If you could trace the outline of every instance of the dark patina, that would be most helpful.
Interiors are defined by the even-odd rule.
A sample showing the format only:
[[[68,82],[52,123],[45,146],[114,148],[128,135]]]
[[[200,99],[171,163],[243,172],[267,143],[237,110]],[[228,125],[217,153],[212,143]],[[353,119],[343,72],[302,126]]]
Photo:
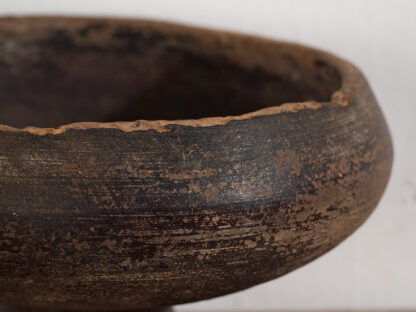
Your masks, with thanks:
[[[0,303],[22,307],[73,310],[123,310],[155,308],[214,297],[247,288],[280,276],[314,259],[339,243],[360,226],[376,206],[388,181],[392,159],[391,139],[382,114],[364,77],[354,66],[329,54],[298,45],[239,35],[154,22],[95,19],[49,18],[11,18],[0,20],[0,200]]]

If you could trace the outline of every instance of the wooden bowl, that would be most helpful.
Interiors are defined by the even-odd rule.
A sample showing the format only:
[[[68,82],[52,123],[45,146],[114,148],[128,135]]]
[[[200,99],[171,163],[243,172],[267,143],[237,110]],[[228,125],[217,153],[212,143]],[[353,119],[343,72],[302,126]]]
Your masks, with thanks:
[[[361,225],[376,206],[389,178],[392,160],[392,143],[386,123],[366,80],[356,67],[332,55],[299,45],[247,36],[147,21],[77,18],[2,18],[0,24],[0,124],[0,175],[0,303],[23,307],[74,310],[113,310],[150,309],[224,295],[276,278],[318,257],[339,243]]]

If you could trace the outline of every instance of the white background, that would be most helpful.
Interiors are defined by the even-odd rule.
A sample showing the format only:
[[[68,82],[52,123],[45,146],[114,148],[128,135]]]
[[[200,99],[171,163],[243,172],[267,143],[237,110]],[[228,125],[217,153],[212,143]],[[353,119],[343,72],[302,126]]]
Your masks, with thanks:
[[[212,300],[177,307],[177,310],[246,310],[297,309],[344,309],[363,308],[367,309],[416,308],[416,76],[416,1],[411,0],[254,0],[81,0],[0,0],[0,15],[38,13],[47,13],[143,17],[182,22],[189,24],[232,30],[305,43],[338,54],[359,66],[368,78],[390,125],[395,145],[395,161],[392,179],[378,208],[365,225],[337,248],[312,263],[281,278],[236,294]]]

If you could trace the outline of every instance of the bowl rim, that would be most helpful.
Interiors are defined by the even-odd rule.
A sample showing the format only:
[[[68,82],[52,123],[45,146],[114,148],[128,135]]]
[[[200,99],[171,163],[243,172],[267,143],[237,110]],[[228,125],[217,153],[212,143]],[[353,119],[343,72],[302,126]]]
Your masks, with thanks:
[[[360,81],[365,81],[364,76],[358,68],[347,60],[328,52],[306,45],[289,41],[276,39],[260,35],[255,35],[241,32],[225,30],[208,27],[203,27],[155,19],[96,16],[92,17],[88,16],[45,15],[12,16],[0,17],[0,25],[11,21],[16,22],[44,21],[83,22],[124,23],[164,28],[172,32],[203,33],[208,35],[225,36],[232,38],[248,39],[257,44],[281,45],[295,49],[301,49],[315,54],[336,68],[341,78],[341,86],[331,94],[329,101],[317,101],[313,100],[298,102],[288,102],[256,110],[240,115],[219,116],[190,119],[162,120],[152,120],[140,119],[132,121],[92,122],[75,122],[61,125],[55,128],[49,127],[26,126],[22,128],[15,127],[0,123],[0,131],[11,132],[24,132],[37,135],[60,134],[68,130],[107,129],[116,129],[126,132],[153,130],[157,132],[169,132],[166,126],[173,125],[195,127],[208,127],[225,125],[232,121],[244,121],[252,118],[291,112],[297,113],[303,110],[312,110],[316,111],[327,105],[335,105],[346,107],[351,104],[353,94],[357,92],[357,86],[361,85]]]

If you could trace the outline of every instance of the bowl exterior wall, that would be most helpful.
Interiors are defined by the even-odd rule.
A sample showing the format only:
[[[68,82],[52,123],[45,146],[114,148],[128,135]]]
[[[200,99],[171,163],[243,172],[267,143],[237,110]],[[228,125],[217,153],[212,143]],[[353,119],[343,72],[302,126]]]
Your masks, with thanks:
[[[221,125],[201,126],[167,125],[160,129],[125,131],[121,129],[68,129],[62,133],[40,135],[24,131],[0,130],[0,303],[42,308],[98,310],[146,309],[209,298],[237,291],[280,276],[314,259],[338,244],[364,222],[379,201],[389,178],[392,160],[391,140],[385,121],[366,81],[356,69],[351,67],[355,80],[349,105],[345,106],[325,102],[318,110],[305,109],[233,120]]]

